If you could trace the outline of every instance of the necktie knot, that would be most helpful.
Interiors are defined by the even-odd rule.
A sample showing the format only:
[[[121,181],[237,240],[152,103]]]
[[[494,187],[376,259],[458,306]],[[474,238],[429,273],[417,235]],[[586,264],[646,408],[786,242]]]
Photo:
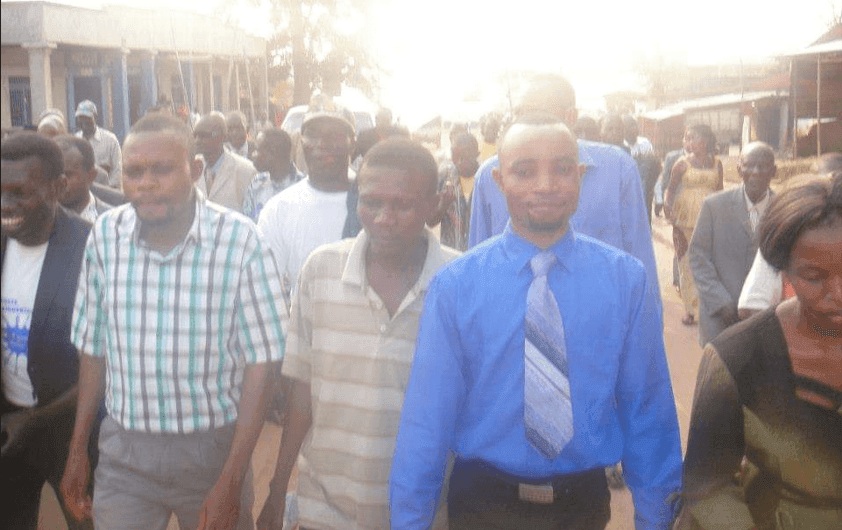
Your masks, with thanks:
[[[530,261],[530,266],[535,278],[546,276],[550,267],[556,262],[556,255],[550,250],[545,250],[533,257]]]

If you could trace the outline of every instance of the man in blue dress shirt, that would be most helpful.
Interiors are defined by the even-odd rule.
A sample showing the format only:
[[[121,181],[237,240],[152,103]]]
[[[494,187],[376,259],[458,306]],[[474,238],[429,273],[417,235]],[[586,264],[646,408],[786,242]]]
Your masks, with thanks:
[[[575,138],[555,116],[529,115],[517,120],[500,138],[500,166],[493,174],[506,199],[511,218],[501,237],[495,237],[446,266],[429,284],[390,477],[391,520],[393,529],[429,528],[444,477],[448,451],[457,453],[448,498],[451,530],[501,528],[604,528],[610,517],[610,499],[603,468],[622,460],[626,481],[634,497],[636,529],[667,529],[672,520],[675,500],[681,487],[681,451],[678,425],[663,342],[661,314],[643,265],[628,254],[572,230],[570,220],[578,206],[584,164],[580,162]],[[547,456],[528,440],[524,409],[527,294],[533,281],[530,260],[548,249],[557,261],[548,271],[546,283],[557,302],[563,329],[572,433],[556,456]]]
[[[646,269],[650,289],[657,298],[660,312],[660,292],[651,233],[637,164],[630,155],[618,147],[602,143],[578,140],[579,161],[584,167],[578,209],[569,222],[574,230],[625,251],[641,261]],[[494,156],[485,161],[478,170],[474,186],[468,243],[470,248],[495,235],[502,233],[509,218],[505,198],[492,177],[492,170],[499,166],[498,156]],[[570,128],[576,123],[578,115],[574,89],[564,77],[554,74],[545,74],[534,79],[517,103],[516,113],[535,112],[546,112],[556,116]]]

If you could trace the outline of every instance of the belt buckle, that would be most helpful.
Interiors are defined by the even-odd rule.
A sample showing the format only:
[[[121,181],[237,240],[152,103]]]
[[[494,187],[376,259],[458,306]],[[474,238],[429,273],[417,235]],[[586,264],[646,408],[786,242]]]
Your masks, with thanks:
[[[539,504],[552,504],[554,499],[554,492],[552,484],[536,484],[538,485],[519,483],[518,486],[519,499],[523,501]]]

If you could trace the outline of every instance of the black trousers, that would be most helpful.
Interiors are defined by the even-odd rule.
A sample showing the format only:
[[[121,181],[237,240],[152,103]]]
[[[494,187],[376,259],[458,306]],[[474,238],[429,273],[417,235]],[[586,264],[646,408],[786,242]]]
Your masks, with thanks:
[[[519,499],[519,483],[523,481],[505,474],[485,463],[476,461],[456,461],[451,479],[448,500],[449,530],[542,530],[546,529],[581,530],[603,530],[610,519],[610,496],[603,468],[552,478],[542,482],[552,482],[554,491],[554,501],[550,504],[540,504]]]
[[[60,484],[66,461],[75,416],[70,413],[51,422],[30,437],[29,442],[21,451],[3,456],[0,460],[0,490],[3,496],[3,508],[0,512],[0,528],[36,530],[42,488],[45,482],[50,484],[59,500],[70,530],[92,529],[93,525],[90,519],[78,523],[65,508],[60,490]],[[0,406],[3,416],[23,410],[0,397]]]

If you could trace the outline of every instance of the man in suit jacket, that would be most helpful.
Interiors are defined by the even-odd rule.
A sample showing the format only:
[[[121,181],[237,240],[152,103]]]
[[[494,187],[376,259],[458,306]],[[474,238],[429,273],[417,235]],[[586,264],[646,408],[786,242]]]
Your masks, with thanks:
[[[761,142],[753,142],[743,149],[738,170],[743,181],[741,185],[712,194],[705,199],[690,243],[689,254],[690,265],[700,298],[699,340],[702,347],[738,319],[737,304],[742,286],[751,267],[757,248],[755,231],[770,199],[769,183],[776,173],[774,152],[770,146]]]
[[[201,154],[204,161],[204,167],[201,177],[197,182],[197,186],[209,200],[241,213],[245,196],[245,192],[257,172],[251,161],[225,149],[224,145],[227,135],[227,128],[224,116],[220,113],[215,112],[201,118],[194,128],[194,133],[197,151]]]
[[[36,529],[41,489],[47,481],[57,493],[65,463],[74,417],[78,371],[77,351],[70,340],[71,319],[82,257],[90,224],[59,206],[58,200],[66,186],[61,149],[49,139],[32,134],[19,134],[2,142],[2,244],[0,250],[2,273],[3,356],[2,361],[2,476],[0,488],[4,496],[4,509],[0,511],[0,527]],[[66,516],[70,528],[92,528],[92,521],[78,522]]]

